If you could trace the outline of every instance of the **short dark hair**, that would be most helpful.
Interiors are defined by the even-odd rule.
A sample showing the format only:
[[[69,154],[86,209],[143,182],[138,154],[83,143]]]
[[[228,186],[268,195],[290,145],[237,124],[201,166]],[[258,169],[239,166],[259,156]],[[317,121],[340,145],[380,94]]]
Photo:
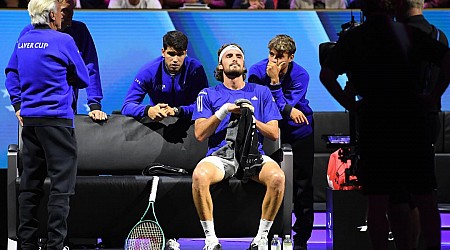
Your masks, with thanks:
[[[228,43],[230,44],[225,44],[220,47],[217,53],[218,60],[219,62],[214,71],[214,75],[216,80],[222,82],[224,82],[223,73],[223,69],[219,69],[219,65],[221,65],[221,58],[219,58],[220,55],[222,51],[223,50],[227,47],[231,45],[233,45],[237,47],[244,53],[244,51],[241,46],[235,43]],[[244,67],[243,76],[244,81],[246,78],[247,69]]]
[[[169,47],[173,48],[177,51],[183,51],[187,50],[188,43],[188,39],[186,35],[184,33],[174,30],[176,31],[170,31],[166,33],[163,37],[163,48],[166,49]]]

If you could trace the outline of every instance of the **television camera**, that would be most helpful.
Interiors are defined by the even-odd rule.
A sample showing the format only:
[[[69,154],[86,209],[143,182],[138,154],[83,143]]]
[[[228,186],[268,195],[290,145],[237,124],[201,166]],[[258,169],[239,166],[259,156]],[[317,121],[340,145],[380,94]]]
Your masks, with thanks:
[[[358,173],[358,162],[359,158],[358,149],[358,135],[357,116],[353,112],[349,112],[349,120],[350,128],[349,126],[350,135],[339,135],[335,134],[331,135],[322,135],[322,139],[326,142],[328,148],[332,148],[339,149],[339,159],[344,162],[350,161],[350,166],[345,171],[345,181],[343,186],[354,186],[358,187],[359,185],[358,181],[356,177]],[[319,45],[319,57],[320,65],[323,66],[326,62],[327,58],[330,54],[337,42],[326,42]],[[356,22],[353,13],[351,13],[351,20],[348,22],[341,25],[341,31],[336,34],[340,37],[346,33],[362,24],[364,18],[361,13],[361,23]],[[347,90],[352,89],[351,85],[351,74],[347,74],[348,81],[346,83],[344,90],[352,94],[356,99],[357,95],[354,93]]]

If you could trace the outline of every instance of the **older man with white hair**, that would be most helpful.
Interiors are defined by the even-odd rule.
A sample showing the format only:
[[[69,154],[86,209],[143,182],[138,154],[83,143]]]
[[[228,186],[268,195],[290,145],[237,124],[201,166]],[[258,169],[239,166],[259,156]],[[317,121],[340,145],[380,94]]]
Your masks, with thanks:
[[[61,3],[61,14],[62,12],[61,27],[57,30],[70,35],[74,39],[78,49],[88,70],[90,79],[89,85],[86,89],[87,99],[87,104],[90,110],[88,114],[93,120],[107,120],[107,114],[102,111],[101,101],[103,97],[98,58],[96,48],[92,37],[85,23],[73,19],[75,5],[74,0],[63,0]],[[17,69],[17,48],[15,48],[5,70],[6,76],[6,85],[11,87],[13,90],[10,94],[10,98],[13,106],[16,112],[20,111],[20,100],[19,77]],[[34,28],[33,24],[28,24],[20,33],[19,38]],[[74,88],[73,90],[75,98],[78,99],[78,89]],[[74,109],[77,105],[76,101],[74,103]]]
[[[74,194],[77,162],[77,146],[74,131],[73,89],[87,88],[90,76],[72,37],[66,34],[56,31],[61,28],[61,0],[31,0],[28,5],[28,10],[34,29],[21,36],[16,45],[18,73],[20,80],[19,90],[21,107],[17,115],[23,126],[22,134],[23,148],[23,169],[19,190],[19,225],[17,233],[22,250],[35,250],[39,249],[37,232],[40,225],[36,214],[43,194],[43,185],[46,177],[50,177],[50,193],[47,208],[48,212],[47,231],[47,249],[56,250],[64,249],[64,240],[67,234],[67,219],[69,212],[69,204],[70,196]],[[74,76],[74,81],[67,80],[67,73],[72,69]],[[7,85],[8,93],[16,91],[13,86]]]

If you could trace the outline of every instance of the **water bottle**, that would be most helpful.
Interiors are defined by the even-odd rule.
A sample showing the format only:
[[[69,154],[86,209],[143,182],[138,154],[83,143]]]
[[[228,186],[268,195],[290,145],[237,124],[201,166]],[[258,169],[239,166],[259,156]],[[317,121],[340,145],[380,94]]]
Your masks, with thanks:
[[[281,250],[281,244],[280,239],[277,234],[274,234],[273,238],[271,242],[271,249],[269,250]]]
[[[268,241],[266,237],[263,237],[259,240],[258,245],[258,250],[268,250]]]
[[[285,235],[285,237],[283,241],[283,250],[292,250],[293,248],[292,243],[292,239],[291,241],[290,235]]]

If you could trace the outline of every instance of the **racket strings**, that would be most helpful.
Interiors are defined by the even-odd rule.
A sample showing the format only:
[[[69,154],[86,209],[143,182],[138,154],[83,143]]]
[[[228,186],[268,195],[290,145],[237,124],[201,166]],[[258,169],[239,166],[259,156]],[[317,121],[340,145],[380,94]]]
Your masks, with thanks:
[[[163,233],[161,229],[155,222],[151,221],[143,221],[134,227],[130,233],[127,240],[126,245],[126,250],[157,250],[162,249],[164,242],[164,237]]]

